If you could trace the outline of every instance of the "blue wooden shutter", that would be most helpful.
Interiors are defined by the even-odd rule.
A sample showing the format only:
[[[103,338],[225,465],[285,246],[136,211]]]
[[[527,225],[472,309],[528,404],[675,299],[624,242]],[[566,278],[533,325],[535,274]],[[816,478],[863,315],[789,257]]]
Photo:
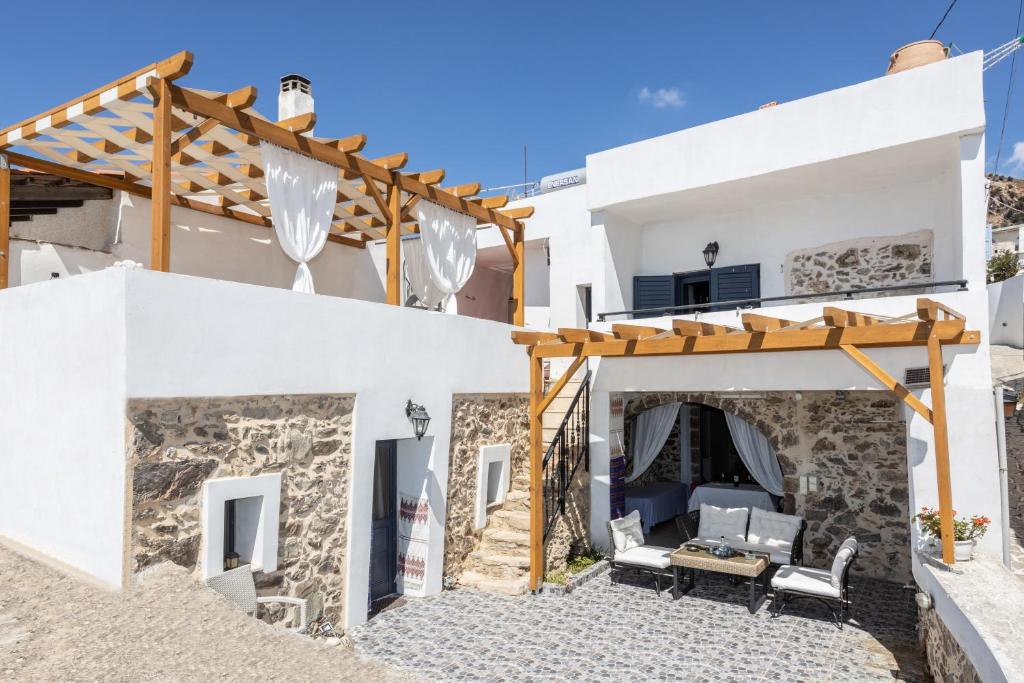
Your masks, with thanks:
[[[661,276],[634,276],[633,291],[633,309],[639,309],[669,307],[674,305],[674,279],[672,275],[663,275]],[[656,317],[665,314],[661,313],[653,313],[649,314],[634,314],[633,318]]]
[[[759,298],[760,294],[759,277],[759,264],[712,268],[710,278],[710,298],[713,303]],[[714,307],[718,310],[728,307]]]

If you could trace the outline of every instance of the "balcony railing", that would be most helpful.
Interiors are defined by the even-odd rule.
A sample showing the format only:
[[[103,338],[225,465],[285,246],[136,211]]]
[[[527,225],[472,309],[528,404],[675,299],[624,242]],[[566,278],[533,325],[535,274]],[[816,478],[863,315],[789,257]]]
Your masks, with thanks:
[[[642,314],[646,317],[703,312],[711,310],[727,310],[759,307],[764,303],[789,301],[796,302],[841,298],[845,300],[853,300],[856,295],[895,292],[911,290],[933,289],[939,287],[957,287],[959,291],[967,291],[967,280],[951,280],[945,281],[844,290],[836,290],[828,292],[755,298],[698,304],[607,312],[597,314],[597,321],[604,322],[607,317],[627,315],[631,317]]]

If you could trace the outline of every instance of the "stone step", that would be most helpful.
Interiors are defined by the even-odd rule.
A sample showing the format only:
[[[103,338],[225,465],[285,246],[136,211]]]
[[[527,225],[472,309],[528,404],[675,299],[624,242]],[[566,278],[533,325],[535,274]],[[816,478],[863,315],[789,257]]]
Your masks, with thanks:
[[[530,515],[528,512],[499,509],[493,513],[492,519],[493,519],[497,528],[504,528],[529,531],[530,527]]]
[[[502,507],[506,510],[511,511],[518,511],[529,512],[530,506],[530,496],[529,492],[512,489],[506,495],[505,501]]]
[[[529,579],[526,575],[513,578],[496,578],[473,571],[464,571],[460,578],[460,585],[473,588],[481,591],[515,596],[525,594],[528,590]]]
[[[505,546],[511,549],[525,549],[528,553],[530,542],[530,534],[527,532],[517,531],[509,529],[485,528],[481,545],[481,550],[485,546]]]
[[[463,567],[463,571],[469,571],[492,578],[505,579],[512,579],[520,577],[524,572],[528,574],[528,570],[524,570],[520,568],[503,564],[488,563],[481,560],[480,557],[468,556]]]
[[[485,565],[510,567],[521,570],[529,570],[530,562],[529,554],[516,554],[496,552],[482,548],[473,552],[469,555],[477,562]]]

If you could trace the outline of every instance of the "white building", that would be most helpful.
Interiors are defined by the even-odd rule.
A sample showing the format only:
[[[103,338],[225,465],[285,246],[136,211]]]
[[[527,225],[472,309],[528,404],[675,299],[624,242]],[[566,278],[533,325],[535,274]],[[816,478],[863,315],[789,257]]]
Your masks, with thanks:
[[[378,539],[398,590],[414,596],[439,592],[444,576],[468,572],[491,503],[503,503],[511,516],[528,467],[524,430],[529,374],[526,354],[510,342],[513,258],[497,228],[481,230],[476,271],[446,315],[385,305],[387,257],[383,242],[356,250],[331,243],[311,264],[318,296],[285,292],[295,268],[266,228],[175,206],[170,273],[105,268],[122,259],[149,261],[150,201],[117,193],[12,227],[10,289],[0,293],[1,374],[13,388],[1,398],[0,534],[120,587],[151,562],[170,558],[206,577],[222,569],[224,515],[235,515],[240,554],[279,586],[317,596],[346,626],[364,621]],[[535,208],[525,233],[525,325],[536,330],[589,327],[597,332],[642,316],[643,324],[670,329],[679,318],[738,327],[749,308],[789,321],[813,320],[827,304],[886,319],[913,313],[922,294],[964,315],[968,330],[989,330],[984,263],[984,120],[980,52],[587,156],[583,181],[519,201]],[[594,359],[591,369],[589,477],[582,474],[582,530],[568,523],[562,538],[606,545],[605,522],[612,516],[611,465],[639,412],[667,402],[682,403],[672,468],[682,486],[716,480],[723,472],[707,445],[717,415],[732,411],[761,429],[777,449],[786,481],[783,508],[808,519],[807,563],[823,566],[847,533],[863,538],[860,572],[889,580],[916,581],[978,670],[989,673],[1004,665],[940,575],[915,552],[924,543],[908,518],[921,507],[939,505],[932,426],[839,350],[793,353]],[[1003,555],[1005,511],[987,336],[980,343],[944,346],[952,497],[957,510],[994,520],[977,551],[982,557]],[[873,361],[931,406],[930,391],[912,380],[928,359],[920,346],[872,350]],[[433,420],[420,441],[403,412],[408,398],[426,407]],[[280,505],[280,524],[246,525],[247,516],[265,520]],[[382,476],[393,483],[389,499],[373,493]],[[702,250],[714,242],[718,253],[709,269]]]

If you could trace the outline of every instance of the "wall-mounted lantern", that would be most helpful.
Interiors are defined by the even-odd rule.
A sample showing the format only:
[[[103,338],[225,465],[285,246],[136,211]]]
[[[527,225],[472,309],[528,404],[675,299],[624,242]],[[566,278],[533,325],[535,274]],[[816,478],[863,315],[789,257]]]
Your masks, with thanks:
[[[417,440],[421,440],[425,434],[431,418],[423,406],[413,403],[410,398],[407,403],[406,408],[406,415],[414,425],[414,432]]]
[[[713,267],[719,251],[719,245],[716,240],[715,242],[709,242],[702,252],[707,266],[709,269]]]

